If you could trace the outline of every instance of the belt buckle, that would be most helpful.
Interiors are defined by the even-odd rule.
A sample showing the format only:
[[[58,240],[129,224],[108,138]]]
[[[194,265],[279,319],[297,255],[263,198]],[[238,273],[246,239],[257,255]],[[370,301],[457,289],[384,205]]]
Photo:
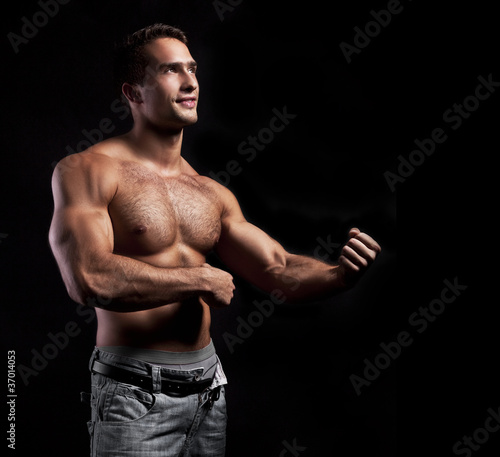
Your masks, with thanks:
[[[212,408],[215,402],[219,400],[220,396],[221,386],[217,386],[210,392],[209,397],[209,409],[213,409]],[[207,390],[209,388],[208,386]]]

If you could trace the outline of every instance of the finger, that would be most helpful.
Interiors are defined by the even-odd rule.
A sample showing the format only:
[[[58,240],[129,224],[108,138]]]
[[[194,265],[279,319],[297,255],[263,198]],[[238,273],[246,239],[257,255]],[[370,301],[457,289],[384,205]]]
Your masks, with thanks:
[[[233,278],[233,276],[228,271],[214,267],[212,267],[217,273],[221,275],[221,277],[225,277],[230,278],[231,281]]]
[[[368,260],[359,254],[353,249],[349,246],[347,245],[343,247],[342,252],[342,256],[351,263],[359,268],[366,268],[368,265]]]
[[[358,254],[370,262],[374,261],[377,255],[376,251],[370,248],[357,238],[351,238],[346,245],[354,250]]]
[[[357,235],[361,233],[361,232],[358,228],[354,227],[349,230],[348,236],[351,238],[356,236]]]
[[[351,273],[356,273],[358,272],[360,268],[344,255],[341,255],[338,260],[339,265],[341,265],[344,270],[345,273],[349,275]]]
[[[359,240],[369,248],[374,251],[378,253],[381,252],[381,248],[379,244],[371,237],[365,233],[364,232],[360,232],[359,234],[355,236],[355,239]]]

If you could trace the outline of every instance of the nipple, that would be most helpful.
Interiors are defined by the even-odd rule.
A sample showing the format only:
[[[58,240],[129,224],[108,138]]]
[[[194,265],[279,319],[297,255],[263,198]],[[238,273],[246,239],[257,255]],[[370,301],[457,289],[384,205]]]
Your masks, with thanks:
[[[135,234],[139,235],[143,234],[147,231],[147,227],[143,225],[138,225],[140,226],[135,227],[133,231]]]

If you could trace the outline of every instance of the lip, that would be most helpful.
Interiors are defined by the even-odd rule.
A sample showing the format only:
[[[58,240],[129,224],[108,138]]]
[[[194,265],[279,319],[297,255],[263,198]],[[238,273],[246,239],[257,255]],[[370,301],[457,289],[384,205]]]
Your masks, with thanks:
[[[195,97],[186,97],[178,99],[175,101],[185,107],[189,108],[193,108],[196,106],[197,98]]]

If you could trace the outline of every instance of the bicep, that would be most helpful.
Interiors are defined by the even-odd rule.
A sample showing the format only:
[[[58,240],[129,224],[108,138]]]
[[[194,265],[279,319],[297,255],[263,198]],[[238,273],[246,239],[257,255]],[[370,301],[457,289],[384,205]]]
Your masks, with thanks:
[[[111,253],[113,249],[113,236],[111,222],[109,216],[106,211],[98,208],[83,208],[76,206],[65,206],[55,210],[53,216],[49,234],[49,238],[51,246],[54,251],[64,250],[65,255],[82,258],[86,255],[97,252],[107,252]]]
[[[113,241],[111,225],[109,218],[102,210],[96,209],[73,207],[63,207],[55,210],[50,229],[49,236],[50,245],[67,291],[71,298],[79,303],[84,303],[84,296],[86,296],[90,277],[100,270],[104,258],[107,254],[111,255],[113,248]]]
[[[243,216],[236,200],[232,195],[228,197],[225,217],[223,218],[221,235],[215,249],[217,254],[221,259],[232,271],[251,283],[265,290],[270,287],[270,280],[273,272],[285,267],[288,254],[280,244],[261,229],[247,221]]]
[[[109,190],[106,182],[96,186],[96,182],[99,182],[99,177],[95,176],[93,180],[89,178],[90,171],[85,169],[66,172],[61,166],[55,170],[52,183],[54,202],[54,212],[49,233],[49,239],[52,250],[65,280],[89,267],[93,260],[100,254],[111,253],[113,249],[113,234],[111,221],[107,209]]]

